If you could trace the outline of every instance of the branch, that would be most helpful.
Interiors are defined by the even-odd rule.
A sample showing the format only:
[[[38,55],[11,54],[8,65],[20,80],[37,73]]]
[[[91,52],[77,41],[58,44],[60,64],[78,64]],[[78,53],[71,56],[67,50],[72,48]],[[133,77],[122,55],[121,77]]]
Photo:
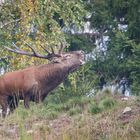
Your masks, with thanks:
[[[13,58],[10,56],[6,56],[8,57],[1,57],[0,60],[1,61],[8,59],[9,59]]]
[[[15,23],[21,20],[22,19],[16,19],[16,20],[9,22],[6,23],[0,26],[0,30],[1,29],[10,24]]]

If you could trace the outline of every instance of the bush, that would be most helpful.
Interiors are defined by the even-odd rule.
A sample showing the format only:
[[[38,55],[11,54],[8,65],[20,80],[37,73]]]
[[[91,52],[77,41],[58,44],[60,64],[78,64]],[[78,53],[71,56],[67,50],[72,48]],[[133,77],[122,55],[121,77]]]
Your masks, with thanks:
[[[105,109],[109,109],[115,106],[116,104],[116,100],[114,100],[114,99],[110,97],[105,97],[107,98],[103,99],[99,102],[99,107]]]

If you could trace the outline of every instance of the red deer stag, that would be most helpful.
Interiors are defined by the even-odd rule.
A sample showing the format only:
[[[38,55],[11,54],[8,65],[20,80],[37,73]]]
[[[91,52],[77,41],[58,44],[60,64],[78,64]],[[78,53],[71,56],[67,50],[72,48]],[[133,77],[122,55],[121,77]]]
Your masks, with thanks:
[[[14,43],[14,49],[13,49],[6,47],[8,50],[19,54],[24,55],[52,60],[49,64],[47,64],[25,68],[25,69],[7,73],[4,75],[0,77],[0,104],[2,107],[2,115],[5,117],[7,111],[7,107],[9,106],[11,111],[12,110],[16,109],[15,108],[18,104],[19,99],[23,99],[25,108],[29,108],[29,101],[33,101],[37,103],[44,100],[48,93],[58,86],[68,75],[69,73],[73,72],[79,68],[84,62],[84,55],[83,51],[63,52],[65,46],[61,44],[60,48],[58,52],[59,53],[55,53],[53,49],[51,49],[52,51],[51,52],[46,49],[42,47],[47,53],[47,55],[42,55],[38,53],[28,44],[28,47],[32,50],[32,54],[31,52],[27,52],[18,48]]]

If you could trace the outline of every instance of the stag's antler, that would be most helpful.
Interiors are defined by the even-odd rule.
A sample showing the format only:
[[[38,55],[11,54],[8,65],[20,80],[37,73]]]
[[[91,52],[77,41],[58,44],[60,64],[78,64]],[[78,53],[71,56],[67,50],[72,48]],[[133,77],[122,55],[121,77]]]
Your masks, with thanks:
[[[65,45],[61,42],[60,48],[58,52],[60,54],[62,54],[63,51],[66,46],[67,45],[63,46]]]
[[[52,47],[51,48],[51,52],[42,46],[40,47],[47,52],[47,55],[42,55],[36,52],[34,48],[30,46],[31,45],[25,42],[24,43],[31,49],[32,53],[22,50],[14,43],[12,43],[12,44],[14,48],[14,49],[7,47],[5,47],[6,49],[12,52],[13,52],[23,55],[27,55],[28,56],[41,58],[45,59],[49,59],[49,60],[54,57],[61,57],[62,52],[65,46],[62,46],[62,43],[60,49],[58,52],[59,53],[55,53]]]

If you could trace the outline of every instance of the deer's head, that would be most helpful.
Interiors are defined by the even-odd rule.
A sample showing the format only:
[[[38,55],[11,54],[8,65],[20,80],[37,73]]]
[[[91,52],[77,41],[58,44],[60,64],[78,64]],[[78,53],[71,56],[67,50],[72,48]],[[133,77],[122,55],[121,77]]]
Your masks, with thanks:
[[[69,52],[61,54],[61,56],[60,57],[56,57],[52,60],[54,63],[58,63],[66,66],[69,67],[70,72],[72,72],[76,70],[78,69],[76,68],[78,68],[85,63],[84,58],[84,52],[82,51],[71,51],[73,52]]]

